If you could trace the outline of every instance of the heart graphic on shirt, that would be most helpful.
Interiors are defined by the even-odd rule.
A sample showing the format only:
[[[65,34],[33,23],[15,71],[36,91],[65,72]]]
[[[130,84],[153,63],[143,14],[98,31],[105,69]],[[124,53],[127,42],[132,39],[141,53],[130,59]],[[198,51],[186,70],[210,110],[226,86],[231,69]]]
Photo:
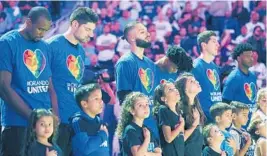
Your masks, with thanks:
[[[244,86],[244,90],[246,95],[251,102],[254,102],[256,97],[256,86],[252,81],[249,85],[249,83],[245,83]]]
[[[83,75],[84,69],[84,63],[81,56],[80,55],[77,57],[73,55],[69,55],[67,58],[66,62],[67,66],[68,69],[77,81],[80,81]]]
[[[35,49],[37,50],[33,51],[29,49],[28,49],[24,51],[23,55],[23,59],[24,63],[29,70],[35,77],[36,78],[38,78],[45,68],[46,64],[46,60],[45,57],[40,49]]]
[[[174,83],[175,82],[171,77],[169,80],[163,79],[160,80],[160,84],[163,84],[167,82]]]
[[[208,69],[207,68],[206,74],[209,80],[213,85],[216,91],[217,89],[218,91],[220,84],[220,82],[218,72],[217,74],[216,70],[212,69],[214,70]]]
[[[152,70],[148,68],[145,71],[143,68],[139,68],[138,74],[142,84],[148,93],[150,93],[153,87],[154,81],[154,76]]]

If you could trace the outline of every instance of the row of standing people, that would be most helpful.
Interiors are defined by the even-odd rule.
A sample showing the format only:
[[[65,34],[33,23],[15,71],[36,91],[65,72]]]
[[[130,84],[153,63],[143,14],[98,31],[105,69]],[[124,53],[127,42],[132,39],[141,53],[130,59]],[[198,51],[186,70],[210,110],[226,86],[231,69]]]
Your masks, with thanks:
[[[86,42],[93,35],[93,31],[98,18],[97,15],[88,8],[81,8],[74,11],[70,18],[70,26],[67,32],[62,35],[55,36],[46,43],[40,39],[49,28],[51,23],[51,17],[49,13],[45,8],[38,7],[31,10],[25,23],[25,27],[17,32],[16,30],[9,32],[2,37],[0,47],[6,50],[1,55],[1,98],[6,102],[3,106],[2,120],[1,120],[3,128],[2,134],[2,152],[13,155],[20,155],[23,144],[25,140],[27,121],[33,109],[38,108],[49,108],[52,106],[54,113],[59,116],[60,120],[59,133],[59,145],[65,154],[69,153],[70,139],[70,129],[68,125],[68,119],[71,115],[80,110],[73,97],[73,93],[80,84],[83,75],[84,65],[83,67],[84,52],[79,42]],[[131,46],[132,52],[122,57],[116,66],[117,95],[121,103],[124,99],[125,95],[133,91],[139,91],[147,95],[152,96],[155,85],[163,79],[169,80],[172,74],[177,79],[177,69],[182,69],[184,65],[193,61],[187,58],[182,62],[170,54],[170,57],[165,57],[155,64],[150,60],[144,56],[144,48],[149,47],[149,34],[144,26],[140,23],[131,23],[124,29],[124,36]],[[217,67],[212,62],[218,50],[218,42],[214,33],[207,31],[199,35],[199,43],[203,55],[196,62],[193,71],[194,75],[201,85],[206,90],[199,93],[201,107],[209,120],[209,108],[213,103],[221,101],[220,84]],[[244,90],[245,99],[255,99],[255,89],[252,82],[246,82],[246,90]],[[154,134],[158,134],[155,121],[150,116],[145,122]],[[247,60],[243,54],[243,49],[237,54],[237,58],[242,61]],[[20,139],[18,139],[17,146],[13,146],[14,133],[17,133]],[[237,97],[226,97],[225,100],[237,100],[232,98]],[[234,88],[229,91],[235,92]]]

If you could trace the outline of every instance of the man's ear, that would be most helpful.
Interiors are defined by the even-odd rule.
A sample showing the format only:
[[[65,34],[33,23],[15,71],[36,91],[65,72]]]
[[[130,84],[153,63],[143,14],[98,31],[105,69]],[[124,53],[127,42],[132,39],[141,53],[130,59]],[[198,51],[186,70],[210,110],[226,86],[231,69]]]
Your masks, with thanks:
[[[221,121],[221,117],[220,116],[216,116],[215,119],[216,123],[220,122]]]
[[[89,107],[88,106],[87,102],[83,100],[80,102],[82,107],[85,108]]]

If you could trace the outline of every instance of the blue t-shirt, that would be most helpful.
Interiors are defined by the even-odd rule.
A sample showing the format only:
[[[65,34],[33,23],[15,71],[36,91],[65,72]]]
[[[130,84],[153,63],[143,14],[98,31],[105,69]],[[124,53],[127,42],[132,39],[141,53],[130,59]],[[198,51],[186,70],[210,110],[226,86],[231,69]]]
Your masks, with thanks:
[[[168,81],[174,83],[178,76],[178,73],[170,73],[167,71],[163,71],[160,67],[156,65],[155,70],[156,68],[155,76],[156,74],[155,81],[155,89],[160,83],[161,85],[162,81]]]
[[[227,78],[223,91],[223,99],[224,99],[232,101],[238,101],[249,105],[250,107],[250,109],[252,109],[255,103],[257,91],[256,82],[256,77],[250,70],[248,74],[243,73],[240,69],[237,68],[231,72]]]
[[[46,109],[51,108],[50,96],[48,92],[49,80],[51,76],[51,72],[50,67],[48,61],[48,53],[50,49],[46,43],[42,40],[37,42],[26,40],[16,29],[7,33],[0,38],[0,49],[2,49],[0,53],[0,71],[9,71],[12,75],[11,86],[14,90],[23,100],[31,109],[38,108],[44,108]],[[1,124],[4,126],[27,126],[27,120],[16,112],[10,105],[6,103],[2,106],[2,117]]]
[[[148,58],[145,55],[142,60],[133,53],[127,53],[120,58],[115,67],[116,69],[116,73],[117,91],[127,90],[143,92],[142,93],[150,97],[154,96],[153,95],[154,84],[155,76],[155,66],[153,62]]]
[[[120,58],[115,67],[116,73],[116,81],[117,91],[123,91],[121,90],[129,91],[127,90],[133,91],[137,91],[142,93],[146,95],[151,99],[153,98],[155,78],[155,66],[153,62],[148,58],[145,56],[141,59],[131,52],[124,55]],[[151,129],[154,134],[157,138],[159,138],[158,129],[156,122],[157,121],[153,118],[152,113],[153,102],[150,102],[150,115],[149,117],[145,119],[144,124]]]
[[[63,35],[58,35],[53,37],[47,41],[50,46],[52,50],[50,55],[51,59],[52,80],[57,96],[59,111],[59,115],[62,123],[68,123],[68,120],[72,115],[80,110],[74,98],[74,93],[76,88],[80,86],[84,71],[84,64],[85,56],[83,48],[80,44],[74,45],[69,42]]]
[[[195,78],[199,83],[202,89],[198,96],[199,98],[200,103],[205,114],[208,120],[211,120],[212,119],[209,112],[210,107],[215,103],[220,102],[222,101],[222,97],[220,87],[220,83],[219,72],[218,68],[213,62],[209,63],[205,62],[203,59],[199,58],[197,58],[194,62],[194,67],[192,71],[192,72]]]

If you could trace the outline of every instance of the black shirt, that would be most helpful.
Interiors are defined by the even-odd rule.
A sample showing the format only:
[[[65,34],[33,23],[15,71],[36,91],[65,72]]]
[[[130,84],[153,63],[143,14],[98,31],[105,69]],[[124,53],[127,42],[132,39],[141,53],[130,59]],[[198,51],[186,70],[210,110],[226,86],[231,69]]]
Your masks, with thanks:
[[[49,148],[49,151],[53,150],[57,151],[57,156],[62,156],[62,152],[60,148],[59,147],[54,145],[55,146],[47,146],[42,144],[37,141],[32,144],[27,152],[28,154],[28,156],[46,156],[46,148]]]
[[[208,146],[206,146],[203,151],[202,156],[222,156],[220,155],[222,154],[218,153]]]
[[[132,156],[131,149],[131,147],[138,145],[142,145],[144,141],[143,130],[143,128],[138,126],[136,123],[132,122],[128,125],[127,125],[125,129],[123,134],[122,145],[122,155],[125,156]],[[159,147],[159,143],[158,143],[153,135],[152,131],[150,130],[151,137],[149,145],[147,151],[149,152],[153,152],[156,147]]]
[[[203,148],[204,142],[204,138],[202,134],[202,126],[198,125],[200,126],[197,126],[193,132],[185,142],[185,156],[201,156],[202,146]]]
[[[179,116],[172,111],[167,107],[163,105],[161,105],[159,109],[158,116],[158,120],[160,133],[160,137],[162,149],[162,152],[163,156],[184,156],[184,137],[183,133],[181,133],[170,143],[166,142],[165,139],[162,129],[162,125],[169,126],[173,132],[174,128],[175,130],[175,125],[177,125],[178,124],[180,119],[178,118],[181,116]]]

